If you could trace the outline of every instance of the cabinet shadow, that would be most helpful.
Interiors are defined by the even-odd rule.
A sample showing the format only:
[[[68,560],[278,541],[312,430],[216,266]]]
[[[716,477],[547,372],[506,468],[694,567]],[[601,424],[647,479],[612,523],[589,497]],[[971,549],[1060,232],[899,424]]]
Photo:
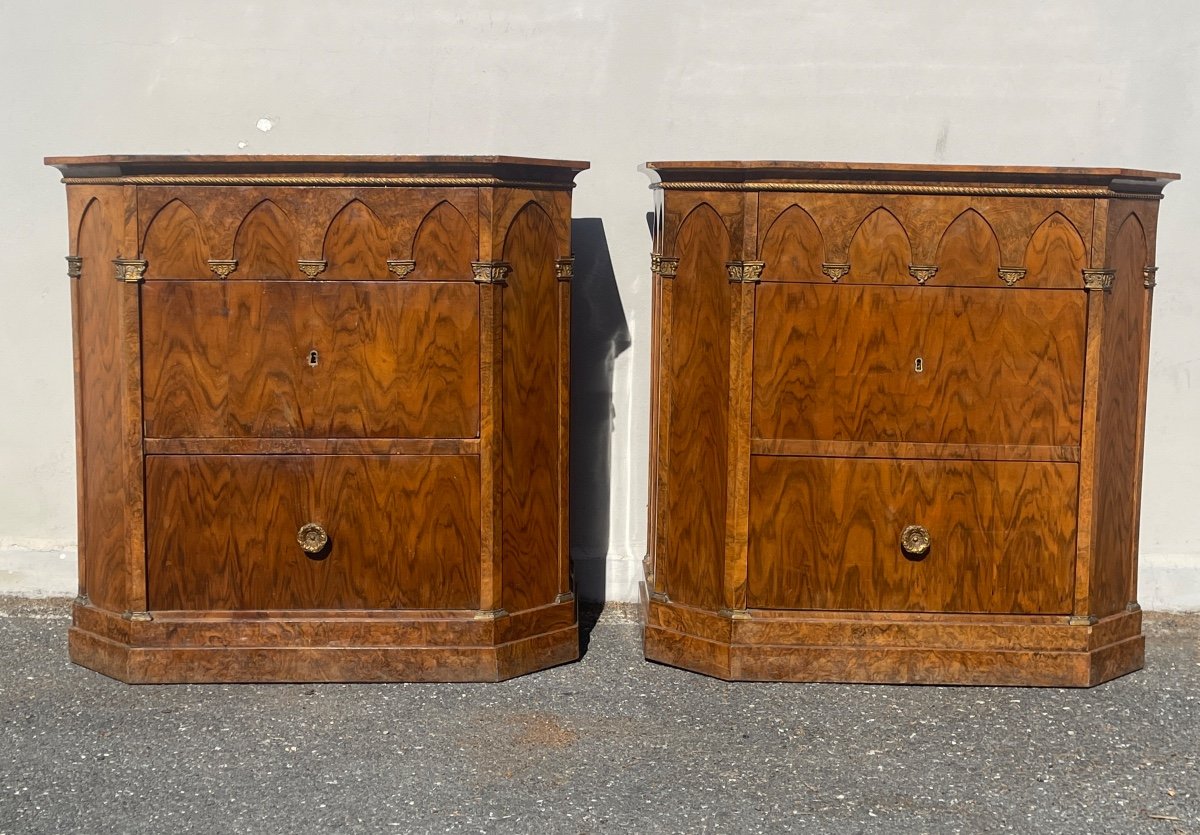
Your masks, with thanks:
[[[631,346],[631,338],[615,275],[603,222],[600,218],[572,219],[572,239],[575,259],[571,301],[570,520],[570,544],[576,594],[580,602],[581,651],[585,651],[600,606],[606,600],[606,580],[611,508],[611,461],[615,408],[613,402],[613,370],[615,358]]]

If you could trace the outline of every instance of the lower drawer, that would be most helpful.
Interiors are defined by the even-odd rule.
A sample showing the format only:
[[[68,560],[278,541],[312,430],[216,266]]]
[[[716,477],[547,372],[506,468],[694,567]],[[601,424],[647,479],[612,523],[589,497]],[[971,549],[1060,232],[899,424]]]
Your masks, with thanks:
[[[793,609],[1063,614],[1071,612],[1076,545],[1077,471],[1076,464],[978,461],[930,461],[754,456],[751,464],[748,594],[750,608]],[[906,528],[911,527],[908,553],[901,543]],[[920,554],[922,529],[928,536],[928,550]]]
[[[147,579],[151,610],[189,610],[478,608],[480,573],[480,512],[478,459],[474,456],[189,456],[159,455],[146,458]],[[329,540],[315,554],[306,552],[297,538],[301,527],[319,525]],[[320,534],[314,532],[310,547],[320,544]]]

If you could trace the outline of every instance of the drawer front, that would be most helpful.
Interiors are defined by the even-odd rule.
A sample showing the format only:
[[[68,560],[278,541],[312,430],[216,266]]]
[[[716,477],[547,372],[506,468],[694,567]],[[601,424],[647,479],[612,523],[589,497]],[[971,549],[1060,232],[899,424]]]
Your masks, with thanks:
[[[148,282],[143,289],[144,420],[146,437],[471,438],[479,434],[479,345],[478,292],[474,285],[420,282]]]
[[[836,441],[1070,446],[1079,444],[1087,294],[1077,291],[849,286],[765,284],[757,290],[753,375],[753,432],[755,438]]]
[[[956,462],[754,456],[751,464],[748,601],[751,608],[983,613],[1064,614],[1071,611],[1076,544],[1077,466],[1073,464],[1013,462]],[[901,541],[907,527],[918,526],[929,534],[926,554],[906,553]],[[919,532],[914,531],[908,545],[917,551]]]
[[[233,282],[262,279],[323,280],[439,280],[472,281],[471,261],[478,259],[478,190],[473,188],[362,188],[243,186],[184,188],[176,186],[139,186],[137,212],[141,257],[147,261],[146,281],[211,279],[217,274]]]
[[[478,458],[469,456],[180,456],[148,456],[146,502],[149,603],[152,610],[375,609],[478,609],[480,573],[480,523]],[[311,523],[323,528],[329,541],[317,554],[307,554],[297,539],[301,527]]]

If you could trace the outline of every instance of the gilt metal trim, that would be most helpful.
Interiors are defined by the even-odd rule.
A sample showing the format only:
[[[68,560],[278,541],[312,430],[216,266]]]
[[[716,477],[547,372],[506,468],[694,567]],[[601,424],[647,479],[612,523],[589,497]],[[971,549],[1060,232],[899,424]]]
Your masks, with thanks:
[[[509,612],[502,608],[490,610],[480,610],[475,613],[474,619],[484,621],[489,620],[494,621],[509,616]]]
[[[1159,193],[1119,192],[1103,187],[1054,187],[1042,188],[1029,186],[995,187],[926,184],[922,185],[893,183],[789,182],[758,181],[736,182],[713,181],[709,182],[690,181],[652,183],[650,189],[690,191],[785,192],[818,193],[849,193],[919,195],[1007,196],[1096,198],[1135,200],[1161,200],[1163,195]]]
[[[511,270],[511,265],[503,261],[489,261],[485,262],[471,262],[474,281],[479,284],[496,285],[507,285],[507,278]]]
[[[938,271],[938,266],[930,265],[909,265],[909,274],[921,285],[925,285],[929,280],[935,276]]]
[[[1158,268],[1155,266],[1148,266],[1143,269],[1144,285],[1147,288],[1154,288],[1156,285],[1156,275]]]
[[[72,279],[79,279],[82,274],[82,256],[66,256],[67,266],[67,276]]]
[[[62,177],[61,182],[67,185],[176,185],[205,186],[344,186],[429,187],[449,186],[518,188],[542,190],[573,190],[575,183],[519,180],[492,177],[354,175],[335,176],[287,174],[273,175],[237,175],[172,174],[168,175],[129,175],[113,177]]]
[[[1082,269],[1084,287],[1088,290],[1094,290],[1109,291],[1115,278],[1115,270],[1109,269]]]
[[[670,603],[670,599],[666,592],[650,591],[648,595],[649,600],[659,603],[664,603],[662,604]]]
[[[1073,626],[1091,626],[1096,624],[1099,620],[1094,616],[1080,615],[1078,616],[1071,616],[1068,620],[1068,625]]]
[[[115,276],[116,280],[129,283],[137,283],[144,280],[144,274],[149,263],[145,260],[137,259],[122,259],[118,258],[113,261],[115,268]]]
[[[998,270],[998,277],[1008,286],[1015,286],[1017,283],[1025,278],[1027,272],[1026,268],[1000,267]]]
[[[225,279],[233,272],[237,269],[238,263],[237,259],[209,259],[207,263],[211,271],[221,279]]]
[[[652,272],[666,279],[672,279],[676,277],[678,270],[679,262],[680,258],[653,254],[651,256],[651,266]]]
[[[759,261],[730,261],[726,265],[729,281],[735,283],[756,283],[760,281],[765,262]]]
[[[309,279],[314,279],[326,269],[327,265],[327,260],[309,259],[300,259],[298,263],[300,271],[306,275]]]
[[[386,262],[388,270],[396,275],[400,278],[404,278],[415,270],[415,260],[407,259],[390,259]]]
[[[574,276],[574,256],[570,257],[557,259],[555,263],[556,276],[559,281],[571,281]]]
[[[846,263],[823,263],[821,267],[821,272],[834,283],[837,283],[850,272],[850,264]]]

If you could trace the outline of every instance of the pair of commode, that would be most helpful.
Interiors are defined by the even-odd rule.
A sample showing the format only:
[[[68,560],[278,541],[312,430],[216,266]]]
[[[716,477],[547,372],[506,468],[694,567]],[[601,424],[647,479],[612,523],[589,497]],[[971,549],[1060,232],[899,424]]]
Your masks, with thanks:
[[[78,434],[80,575],[69,645],[73,661],[124,681],[472,681],[505,679],[580,657],[568,531],[571,282],[578,281],[570,241],[572,180],[588,163],[505,157],[100,156],[48,159],[67,183]],[[1158,200],[1173,174],[1117,169],[987,168],[772,162],[648,163],[654,190],[652,396],[648,552],[643,599],[646,657],[728,679],[1089,686],[1142,667],[1144,642],[1135,596],[1142,446]]]

